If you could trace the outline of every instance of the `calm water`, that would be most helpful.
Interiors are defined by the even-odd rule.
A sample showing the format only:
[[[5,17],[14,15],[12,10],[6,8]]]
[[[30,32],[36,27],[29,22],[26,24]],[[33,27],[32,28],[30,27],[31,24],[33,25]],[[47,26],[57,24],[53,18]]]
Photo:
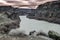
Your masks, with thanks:
[[[26,16],[20,16],[21,21],[20,25],[20,27],[21,25],[20,30],[24,30],[28,35],[29,33],[29,32],[34,30],[38,31],[42,31],[47,33],[49,30],[52,30],[57,32],[60,33],[60,25],[51,23],[44,21],[42,21],[31,19],[26,18]]]

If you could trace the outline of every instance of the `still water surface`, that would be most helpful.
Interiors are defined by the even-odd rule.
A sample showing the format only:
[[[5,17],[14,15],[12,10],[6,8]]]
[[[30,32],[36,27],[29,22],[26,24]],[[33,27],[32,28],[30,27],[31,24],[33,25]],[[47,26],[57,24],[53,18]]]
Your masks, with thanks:
[[[41,21],[33,19],[26,18],[26,16],[20,16],[21,21],[20,26],[20,30],[24,30],[28,35],[29,33],[29,32],[34,30],[38,31],[42,31],[46,33],[50,30],[56,31],[56,32],[60,33],[60,25],[59,24],[55,24],[44,21]]]

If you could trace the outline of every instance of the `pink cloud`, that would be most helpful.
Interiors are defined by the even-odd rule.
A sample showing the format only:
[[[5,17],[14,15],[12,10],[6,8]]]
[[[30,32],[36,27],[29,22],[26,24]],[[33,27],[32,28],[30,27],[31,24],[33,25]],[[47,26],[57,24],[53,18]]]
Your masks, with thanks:
[[[6,6],[10,5],[14,7],[18,7],[21,8],[19,7],[24,8],[35,8],[39,5],[49,1],[56,1],[54,0],[0,0],[0,6],[3,5],[3,6],[6,5]]]

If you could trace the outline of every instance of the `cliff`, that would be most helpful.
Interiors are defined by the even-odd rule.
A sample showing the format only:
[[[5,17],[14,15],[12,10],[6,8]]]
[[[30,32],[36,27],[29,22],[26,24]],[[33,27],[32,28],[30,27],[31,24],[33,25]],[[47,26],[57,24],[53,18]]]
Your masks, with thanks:
[[[52,22],[60,24],[60,1],[51,1],[53,2],[48,2],[44,4],[38,6],[37,9],[38,11],[36,12],[39,12],[35,14],[35,16],[37,19],[41,19],[45,20],[49,22]]]
[[[60,24],[60,1],[51,1],[51,2],[47,2],[48,3],[42,4],[37,7],[36,11],[34,11],[34,13],[32,14],[32,13],[29,15],[27,17],[29,18],[32,18],[33,19],[33,18],[38,20],[45,20],[45,21],[52,22],[52,23],[57,23]],[[33,15],[34,14],[34,15]]]

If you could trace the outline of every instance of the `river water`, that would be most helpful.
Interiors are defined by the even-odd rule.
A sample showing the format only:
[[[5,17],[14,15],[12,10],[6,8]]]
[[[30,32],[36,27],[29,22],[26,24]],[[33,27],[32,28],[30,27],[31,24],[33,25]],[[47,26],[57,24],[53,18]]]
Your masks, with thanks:
[[[29,33],[29,32],[34,30],[38,31],[42,31],[46,33],[48,33],[49,30],[52,30],[57,32],[60,33],[60,25],[58,24],[51,23],[44,21],[32,19],[26,18],[26,16],[20,16],[21,21],[20,26],[20,30],[24,30],[28,35]]]

